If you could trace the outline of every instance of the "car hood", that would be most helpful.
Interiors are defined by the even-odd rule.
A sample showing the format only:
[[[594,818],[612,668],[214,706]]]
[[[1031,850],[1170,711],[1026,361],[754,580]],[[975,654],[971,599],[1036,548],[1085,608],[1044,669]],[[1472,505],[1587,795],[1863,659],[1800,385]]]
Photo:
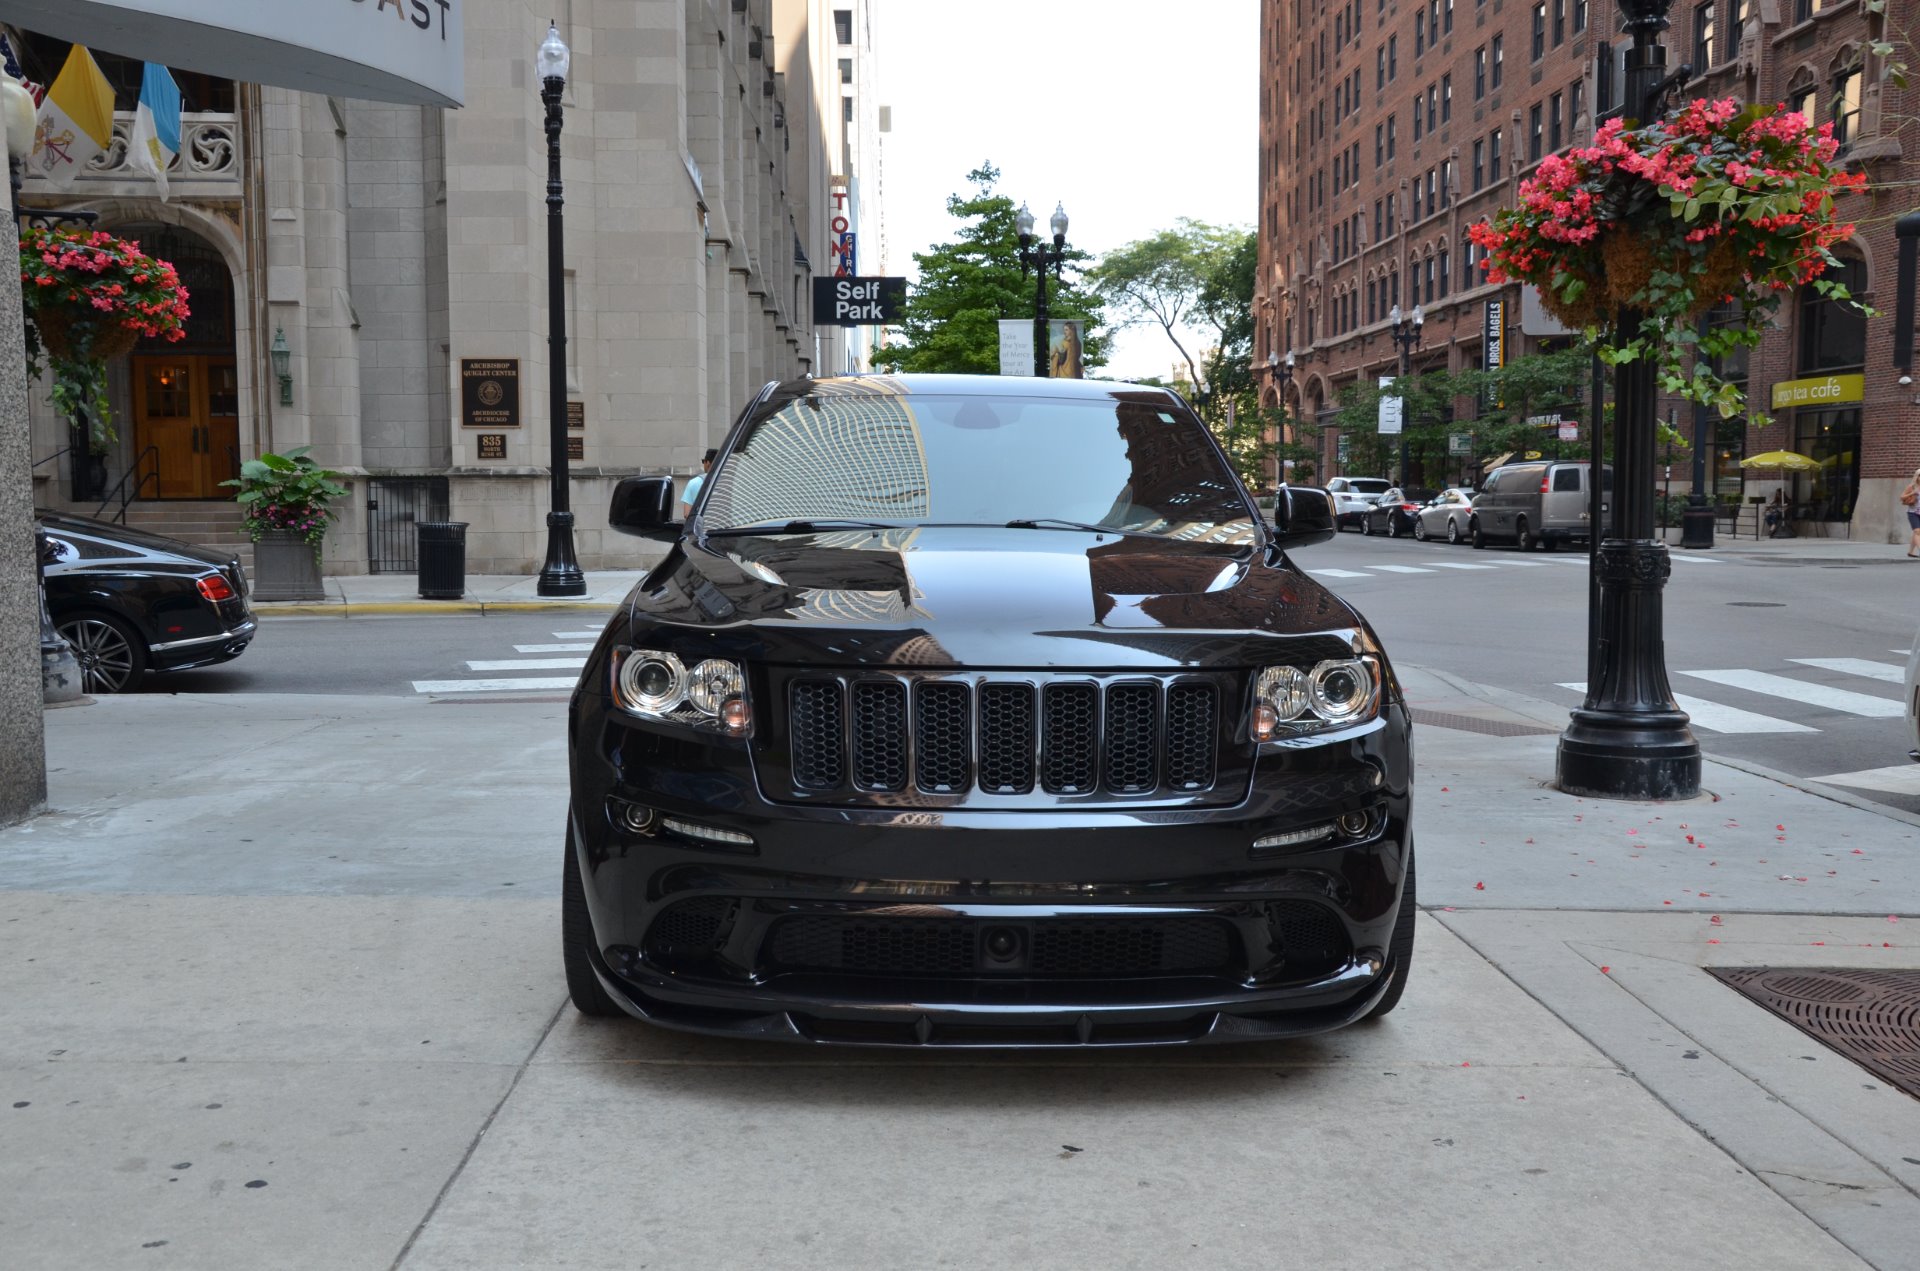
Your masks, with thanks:
[[[235,554],[207,548],[140,529],[83,518],[41,512],[37,519],[47,531],[58,534],[62,530],[125,546],[127,559],[140,559],[145,565],[190,567],[181,571],[200,573],[208,566],[223,570],[234,564]],[[83,562],[90,567],[110,567],[120,562],[112,559],[97,559]]]
[[[702,545],[683,541],[631,595],[634,622],[706,629],[715,637],[713,651],[779,663],[996,667],[1129,667],[1252,664],[1273,654],[1274,638],[1349,630],[1362,625],[1351,609],[1280,557],[1190,543],[1069,531],[932,528],[710,538]]]

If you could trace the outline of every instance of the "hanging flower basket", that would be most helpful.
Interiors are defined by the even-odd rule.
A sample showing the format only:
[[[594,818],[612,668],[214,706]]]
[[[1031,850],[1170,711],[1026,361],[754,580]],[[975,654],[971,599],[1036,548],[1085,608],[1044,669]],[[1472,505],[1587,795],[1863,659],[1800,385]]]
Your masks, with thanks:
[[[130,351],[141,338],[182,340],[189,296],[172,265],[143,254],[138,243],[97,231],[30,227],[20,233],[22,294],[33,338],[29,343],[29,374],[38,375],[42,356],[53,376],[53,403],[62,415],[74,420],[85,419],[94,451],[103,451],[114,439],[105,375],[106,361]]]
[[[1784,294],[1809,283],[1831,298],[1851,300],[1841,284],[1820,278],[1836,261],[1830,249],[1854,231],[1835,216],[1835,197],[1864,188],[1864,175],[1837,170],[1831,125],[1812,126],[1798,111],[1702,98],[1649,125],[1630,129],[1618,118],[1600,127],[1593,146],[1548,157],[1519,188],[1519,204],[1469,228],[1490,282],[1520,281],[1537,287],[1544,307],[1567,325],[1584,330],[1610,364],[1652,357],[1665,390],[1718,408],[1723,417],[1740,413],[1745,397],[1711,369],[1713,356],[1759,344]],[[1723,303],[1734,312],[1702,337],[1696,331],[1699,315]]]

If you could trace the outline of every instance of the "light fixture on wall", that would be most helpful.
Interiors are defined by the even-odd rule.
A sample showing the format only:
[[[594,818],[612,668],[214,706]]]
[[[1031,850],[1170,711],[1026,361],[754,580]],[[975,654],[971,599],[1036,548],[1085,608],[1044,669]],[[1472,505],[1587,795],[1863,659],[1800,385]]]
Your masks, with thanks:
[[[282,327],[277,326],[275,335],[270,348],[270,356],[273,372],[278,381],[280,393],[280,405],[291,406],[293,402],[291,367],[291,353]]]

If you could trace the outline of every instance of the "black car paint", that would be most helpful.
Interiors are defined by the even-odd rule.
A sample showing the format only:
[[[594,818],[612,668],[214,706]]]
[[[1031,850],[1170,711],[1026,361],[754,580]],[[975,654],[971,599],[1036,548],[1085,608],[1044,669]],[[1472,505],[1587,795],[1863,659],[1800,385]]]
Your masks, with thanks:
[[[904,545],[882,530],[677,540],[595,644],[570,707],[571,801],[567,849],[577,855],[591,927],[591,961],[602,985],[629,1014],[694,1031],[805,1041],[1032,1046],[1208,1041],[1290,1036],[1338,1027],[1368,1015],[1388,988],[1387,950],[1410,857],[1412,758],[1409,714],[1383,654],[1383,698],[1377,718],[1322,735],[1255,744],[1245,727],[1254,668],[1378,643],[1353,609],[1293,566],[1269,535],[1248,551],[1067,530],[960,527],[918,529]],[[1209,790],[1141,796],[919,791],[853,798],[796,790],[770,734],[778,685],[797,667],[858,676],[1166,677],[1218,672],[1236,691],[1222,698],[1220,777]],[[1247,955],[1247,975],[1072,982],[1017,976],[940,979],[769,974],[755,958],[770,923],[792,915],[905,912],[1007,922],[1145,914],[1210,916],[1235,925]],[[623,647],[671,648],[683,658],[729,657],[746,667],[757,727],[748,740],[628,714],[611,701],[612,654]],[[1266,905],[1307,898],[1338,913],[1353,956],[1305,980],[1256,955]],[[698,896],[737,898],[733,933],[713,959],[692,974],[648,950],[649,927],[668,906]],[[1369,813],[1368,831],[1345,842],[1254,853],[1256,836],[1326,821],[1344,810]],[[753,836],[754,847],[698,843],[658,828],[633,833],[616,814],[629,805]],[[845,596],[892,597],[882,612],[834,602]],[[965,381],[966,392],[1010,391],[987,379]]]
[[[246,582],[238,557],[122,525],[44,511],[35,516],[51,547],[44,568],[48,608],[56,627],[78,616],[103,613],[127,623],[145,644],[147,670],[182,670],[230,661],[244,651],[255,635],[257,625],[246,600]],[[198,591],[198,580],[216,575],[224,578],[234,597],[215,604]]]

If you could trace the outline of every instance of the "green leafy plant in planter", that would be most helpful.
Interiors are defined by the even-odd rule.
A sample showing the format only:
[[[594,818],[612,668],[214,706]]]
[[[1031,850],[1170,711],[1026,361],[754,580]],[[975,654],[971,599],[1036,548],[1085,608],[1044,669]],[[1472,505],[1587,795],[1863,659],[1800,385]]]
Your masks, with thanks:
[[[52,373],[52,404],[62,416],[77,423],[84,419],[92,452],[102,454],[115,438],[107,392],[106,363],[112,358],[130,351],[142,337],[178,341],[184,337],[189,295],[171,264],[146,255],[137,242],[86,229],[52,229],[30,226],[20,233],[21,285],[28,320],[28,376],[37,376],[43,365]]]
[[[245,527],[256,544],[269,532],[285,532],[311,545],[317,558],[328,527],[336,517],[331,503],[348,495],[347,487],[339,482],[342,474],[319,466],[308,454],[310,447],[301,446],[283,454],[268,452],[242,463],[240,477],[220,483],[240,490],[236,498],[245,513]]]

